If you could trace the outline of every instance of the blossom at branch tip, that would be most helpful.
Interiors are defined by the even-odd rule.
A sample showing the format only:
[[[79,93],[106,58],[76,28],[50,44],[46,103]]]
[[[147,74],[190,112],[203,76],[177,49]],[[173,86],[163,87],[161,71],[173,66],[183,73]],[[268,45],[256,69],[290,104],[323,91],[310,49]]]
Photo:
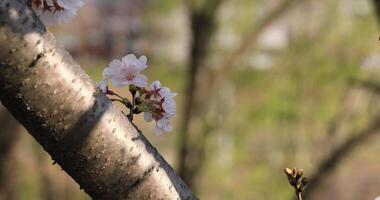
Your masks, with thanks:
[[[108,89],[107,80],[101,80],[98,84],[99,89],[105,94],[107,94]]]
[[[31,7],[40,18],[44,24],[48,25],[59,24],[67,22],[74,18],[79,8],[84,5],[84,0],[27,0]]]
[[[173,97],[175,97],[177,93],[172,93],[169,88],[165,87],[161,87],[161,83],[158,81],[154,81],[150,86],[147,93],[145,97],[147,103],[148,110],[144,114],[144,118],[147,123],[155,119],[156,123],[155,132],[158,136],[164,132],[169,132],[173,129],[170,120],[171,118],[175,116],[176,110],[176,105]]]
[[[103,74],[103,79],[98,85],[101,90],[106,94],[107,83],[110,78],[112,80],[112,84],[116,87],[122,87],[130,85],[134,85],[138,87],[145,87],[147,84],[147,76],[140,74],[141,71],[147,68],[147,60],[146,56],[142,56],[138,58],[133,54],[128,54],[120,60],[117,59],[112,61],[109,66],[104,69]]]
[[[122,99],[116,100],[127,106],[130,110],[130,113],[126,116],[131,120],[133,120],[133,114],[138,114],[144,111],[144,117],[145,121],[149,122],[154,120],[156,123],[155,132],[158,136],[164,132],[170,132],[173,128],[170,121],[172,117],[174,117],[176,113],[176,105],[174,99],[177,93],[172,93],[170,89],[166,87],[162,87],[160,81],[154,81],[150,86],[146,88],[147,84],[147,80],[146,76],[140,74],[143,70],[147,68],[147,59],[144,55],[138,58],[133,54],[128,54],[120,60],[114,60],[103,70],[103,80],[98,83],[98,86],[101,91],[106,94],[115,95]],[[131,85],[135,86],[128,89],[132,94],[132,99],[125,103],[126,99],[109,90],[107,84],[109,80],[112,80],[113,85],[117,87],[122,87]]]

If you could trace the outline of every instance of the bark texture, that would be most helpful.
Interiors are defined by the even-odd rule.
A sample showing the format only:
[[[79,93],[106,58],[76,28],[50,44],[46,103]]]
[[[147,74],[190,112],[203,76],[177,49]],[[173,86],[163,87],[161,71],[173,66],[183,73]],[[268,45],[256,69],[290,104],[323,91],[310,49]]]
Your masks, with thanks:
[[[22,0],[0,0],[0,99],[5,106],[19,122],[21,122],[30,133],[65,171],[76,180],[83,189],[94,199],[196,199],[181,179],[176,176],[173,170],[136,127],[128,121],[118,109],[112,105],[108,98],[98,90],[91,80],[73,60],[70,55],[56,44],[53,37]]]

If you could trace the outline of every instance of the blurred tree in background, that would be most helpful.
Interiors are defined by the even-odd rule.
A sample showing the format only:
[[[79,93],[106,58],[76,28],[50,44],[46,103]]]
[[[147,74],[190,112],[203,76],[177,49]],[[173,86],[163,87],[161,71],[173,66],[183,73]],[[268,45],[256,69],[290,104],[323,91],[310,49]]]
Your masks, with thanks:
[[[380,194],[380,161],[378,156],[380,139],[379,132],[380,91],[379,12],[380,3],[376,0],[265,0],[160,1],[122,0],[88,2],[75,21],[69,24],[51,28],[59,41],[66,47],[95,80],[100,80],[102,70],[110,60],[132,52],[150,57],[148,72],[152,78],[166,80],[162,83],[171,87],[179,94],[177,101],[180,107],[174,132],[160,137],[146,135],[177,169],[178,173],[196,190],[200,199],[291,199],[293,194],[282,171],[283,167],[296,166],[305,168],[305,172],[311,179],[305,199],[373,199]],[[88,198],[71,179],[62,172],[27,134],[16,134],[23,131],[2,111],[0,124],[4,124],[1,132],[0,173],[0,199],[84,199]],[[152,127],[137,119],[138,124],[147,133]],[[9,180],[5,175],[14,177]]]

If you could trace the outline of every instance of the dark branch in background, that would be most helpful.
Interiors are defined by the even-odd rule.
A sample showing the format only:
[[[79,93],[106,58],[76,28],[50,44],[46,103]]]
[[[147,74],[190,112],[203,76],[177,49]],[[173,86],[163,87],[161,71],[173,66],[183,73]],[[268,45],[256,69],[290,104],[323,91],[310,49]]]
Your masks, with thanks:
[[[380,131],[380,115],[374,118],[368,126],[368,128],[356,133],[351,133],[353,136],[340,145],[320,163],[318,167],[316,172],[310,177],[309,181],[308,186],[304,192],[305,199],[310,198],[315,190],[322,184],[323,179],[335,169],[338,165],[340,163],[346,158],[353,149],[359,146],[368,140],[372,136],[376,134]],[[380,95],[380,84],[373,82],[365,80],[358,80],[356,79],[352,82],[362,87],[376,93]]]
[[[223,66],[215,72],[208,84],[211,89],[216,89],[225,78],[229,75],[236,65],[240,60],[249,50],[255,46],[259,37],[263,32],[266,28],[278,20],[282,16],[288,12],[294,5],[300,5],[295,2],[302,3],[308,0],[284,0],[271,11],[260,19],[258,23],[254,25],[249,29],[251,29],[245,38],[241,41],[240,45],[227,56],[225,58],[221,64]]]
[[[124,117],[120,110],[116,108],[104,94],[100,92],[92,81],[66,51],[58,47],[53,37],[45,28],[38,18],[25,4],[23,0],[0,0],[0,98],[3,104],[43,147],[62,168],[94,199],[197,199],[178,176],[138,129]]]
[[[216,14],[223,0],[212,0],[205,2],[201,9],[197,9],[193,6],[190,6],[189,11],[190,15],[191,31],[192,38],[191,43],[191,48],[189,58],[188,69],[186,94],[184,106],[184,113],[183,120],[180,131],[179,143],[178,168],[179,174],[192,189],[194,177],[193,170],[189,167],[191,164],[189,158],[190,150],[188,133],[189,135],[189,125],[193,114],[196,107],[194,103],[196,91],[198,86],[197,81],[199,70],[204,64],[205,59],[208,55],[209,45],[210,40],[216,29]]]
[[[198,118],[203,119],[206,108],[209,103],[211,91],[215,90],[226,74],[229,74],[230,70],[234,69],[233,67],[246,52],[255,44],[258,37],[266,28],[286,13],[297,1],[301,2],[306,0],[285,0],[278,5],[275,9],[271,11],[260,20],[259,24],[252,26],[251,31],[242,41],[240,46],[229,55],[222,63],[222,67],[220,71],[212,72],[204,66],[204,61],[208,56],[208,43],[214,32],[215,26],[217,8],[222,4],[222,0],[212,0],[205,4],[201,11],[195,11],[196,7],[194,1],[186,1],[187,6],[190,8],[192,31],[193,38],[192,43],[191,55],[189,63],[189,77],[186,96],[184,117],[179,140],[180,153],[178,158],[179,162],[179,175],[192,187],[194,180],[199,173],[205,157],[205,152],[206,138],[218,127],[208,123],[202,123],[201,133],[197,134],[192,134],[192,137],[189,136],[189,125],[192,118]],[[200,69],[204,71],[206,75],[199,73]],[[207,91],[205,87],[201,87],[201,85],[207,85]],[[204,22],[197,22],[202,19]],[[213,26],[207,26],[208,23]],[[199,13],[207,13],[202,15]]]
[[[377,17],[377,20],[380,25],[380,0],[372,0],[374,8],[374,11]]]
[[[18,137],[19,137],[20,125],[13,117],[4,107],[0,105],[0,125],[1,129],[0,134],[0,199],[15,199],[15,195],[12,186],[14,183],[14,170],[11,169],[9,165],[11,159],[11,155],[14,145],[17,141]]]
[[[310,178],[310,182],[308,187],[305,191],[304,196],[308,199],[312,194],[321,184],[323,178],[337,167],[337,166],[353,149],[366,141],[373,135],[374,135],[380,131],[380,116],[378,116],[373,119],[368,128],[356,134],[341,145],[333,152],[320,164],[316,173]],[[353,79],[351,81],[351,85],[356,85],[368,90],[376,94],[380,95],[380,83],[375,82],[367,80]],[[375,14],[376,14],[378,23],[380,24],[380,0],[372,0],[373,5]]]
[[[239,61],[241,57],[243,57],[246,52],[256,43],[258,38],[263,31],[270,25],[277,20],[291,8],[297,2],[302,2],[306,0],[283,0],[276,8],[271,11],[260,20],[258,24],[252,27],[251,29],[242,41],[239,47],[232,52],[226,59],[223,63],[223,65],[222,69],[231,68]]]
[[[370,80],[354,79],[350,79],[351,85],[355,85],[359,86],[376,94],[380,95],[380,83],[375,82]]]

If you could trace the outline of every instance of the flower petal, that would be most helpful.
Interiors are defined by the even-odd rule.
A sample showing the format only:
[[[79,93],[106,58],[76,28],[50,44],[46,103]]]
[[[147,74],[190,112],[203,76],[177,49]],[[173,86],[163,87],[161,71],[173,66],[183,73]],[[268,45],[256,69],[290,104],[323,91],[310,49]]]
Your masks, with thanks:
[[[99,82],[98,85],[99,89],[104,93],[107,93],[107,80],[103,80]]]
[[[176,105],[174,100],[172,99],[166,100],[166,98],[162,105],[165,112],[166,113],[170,116],[174,116],[176,112]]]
[[[170,89],[166,87],[162,87],[159,93],[160,93],[161,96],[165,97],[165,99],[173,98],[173,97],[177,95],[175,93],[171,93]]]
[[[172,131],[172,128],[169,118],[165,118],[165,117],[157,121],[156,127],[157,127],[164,131],[164,132],[168,132]]]
[[[125,56],[122,58],[122,63],[126,65],[126,66],[131,65],[136,65],[137,61],[138,61],[136,56],[133,54],[129,54]]]
[[[130,84],[130,82],[125,80],[126,79],[119,77],[114,77],[116,76],[112,77],[112,83],[115,87],[119,87],[120,88],[126,86]]]
[[[135,76],[132,81],[132,84],[138,87],[145,87],[147,84],[147,77],[143,75],[142,75],[138,74],[140,75]]]
[[[144,120],[147,122],[149,122],[153,120],[153,116],[152,113],[148,112],[144,112]]]
[[[104,69],[103,74],[103,79],[107,79],[111,78],[119,73],[120,72],[118,72],[120,68],[122,63],[121,62],[120,60],[113,60],[109,65],[109,66]]]
[[[156,126],[154,131],[157,136],[164,134],[163,133],[163,129],[157,126]]]
[[[116,59],[114,60],[110,63],[108,67],[113,69],[117,69],[121,67],[122,63],[120,60]]]
[[[137,63],[140,70],[140,71],[146,69],[147,67],[147,57],[143,55],[144,56],[140,56],[140,58],[139,58]]]
[[[157,89],[161,88],[161,84],[160,81],[157,80],[152,83],[151,84],[149,87],[149,89],[153,91],[153,90],[157,90]]]
[[[163,129],[165,132],[171,132],[173,128],[170,122],[164,126]]]

